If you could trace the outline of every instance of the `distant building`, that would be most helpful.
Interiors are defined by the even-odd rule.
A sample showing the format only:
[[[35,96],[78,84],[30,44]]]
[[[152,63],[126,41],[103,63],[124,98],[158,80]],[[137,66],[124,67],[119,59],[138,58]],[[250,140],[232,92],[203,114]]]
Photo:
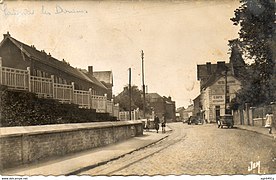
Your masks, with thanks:
[[[113,95],[113,89],[112,91],[113,85],[113,75],[112,71],[94,71],[93,74],[107,89],[108,90],[107,97],[108,99],[112,99]]]
[[[171,97],[160,96],[158,93],[147,93],[146,96],[147,102],[149,103],[148,106],[152,108],[154,111],[155,115],[156,115],[160,118],[164,115],[166,116],[167,122],[177,121],[176,120],[175,113],[176,115],[175,106],[175,101],[172,101]]]
[[[184,120],[183,117],[183,112],[185,109],[185,107],[180,107],[176,109],[176,111],[177,117],[179,121],[183,121]]]
[[[202,111],[201,96],[202,95],[198,95],[193,101],[194,107],[193,115],[199,117],[200,119],[204,119],[202,116],[201,109]]]
[[[193,116],[194,106],[195,105],[189,105],[186,109],[182,111],[182,114],[181,114],[184,121],[187,121],[191,115],[192,116]]]
[[[197,70],[198,80],[200,80],[200,96],[194,99],[195,108],[194,111],[202,118],[208,122],[215,122],[221,116],[232,112],[225,112],[225,109],[229,109],[229,104],[233,98],[235,98],[237,92],[241,87],[241,83],[239,79],[234,75],[233,65],[230,63],[225,63],[224,61],[220,61],[216,64],[212,64],[208,62],[206,64],[197,66]],[[227,71],[227,76],[224,75]],[[228,86],[226,88],[226,81]],[[227,77],[227,81],[226,80],[225,76]]]
[[[176,121],[176,115],[175,117],[176,112],[175,101],[172,101],[171,97],[170,96],[168,97],[163,96],[163,97],[165,104],[165,111],[166,111],[165,115],[168,122],[171,121]]]

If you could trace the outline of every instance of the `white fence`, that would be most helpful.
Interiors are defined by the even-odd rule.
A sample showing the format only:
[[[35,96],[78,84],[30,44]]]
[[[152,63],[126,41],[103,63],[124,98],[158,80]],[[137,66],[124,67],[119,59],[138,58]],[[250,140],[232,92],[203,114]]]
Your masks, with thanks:
[[[53,83],[52,79],[48,78],[33,76],[29,76],[30,78],[30,84],[29,82],[30,88],[30,92],[32,92],[38,94],[39,97],[53,97]]]
[[[12,90],[12,88],[15,89],[26,90],[28,89],[29,79],[29,71],[25,70],[21,70],[12,68],[2,67],[1,60],[0,58],[0,83],[4,85],[9,86]]]
[[[120,112],[119,113],[119,120],[129,120],[129,111],[122,111]],[[135,110],[131,111],[131,120],[136,120],[140,119],[140,112],[138,108],[137,110]]]
[[[92,89],[89,89],[89,91],[77,90],[74,89],[74,82],[70,85],[64,84],[59,84],[54,82],[54,76],[51,76],[51,78],[40,77],[36,76],[30,76],[30,68],[27,68],[27,70],[23,70],[5,67],[2,66],[2,61],[0,57],[0,84],[8,87],[9,89],[24,90],[32,92],[38,95],[38,97],[53,98],[58,100],[63,103],[73,103],[79,105],[79,108],[94,109],[98,112],[108,113],[112,116],[119,117],[119,105],[114,105],[113,100],[109,101],[106,96],[98,96],[92,94]]]

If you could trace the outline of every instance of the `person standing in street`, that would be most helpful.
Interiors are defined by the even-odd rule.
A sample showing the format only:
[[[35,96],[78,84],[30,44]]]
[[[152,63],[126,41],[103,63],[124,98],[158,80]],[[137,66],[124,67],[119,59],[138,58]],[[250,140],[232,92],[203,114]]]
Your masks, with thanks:
[[[271,111],[269,111],[269,112],[266,116],[266,122],[265,127],[268,128],[269,132],[269,134],[272,134],[273,120],[273,115]]]
[[[148,117],[146,120],[146,131],[149,131],[150,125],[150,121]]]
[[[158,134],[159,129],[159,125],[160,121],[157,115],[156,117],[155,115],[154,120],[154,125],[157,132]]]
[[[165,131],[166,123],[165,114],[163,114],[161,124],[162,129],[162,133],[163,133],[167,132]]]

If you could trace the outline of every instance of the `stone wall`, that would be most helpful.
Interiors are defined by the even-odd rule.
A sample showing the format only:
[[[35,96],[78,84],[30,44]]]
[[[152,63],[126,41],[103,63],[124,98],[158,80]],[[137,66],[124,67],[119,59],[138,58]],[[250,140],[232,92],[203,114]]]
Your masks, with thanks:
[[[0,170],[41,160],[44,160],[51,157],[62,156],[68,154],[103,146],[133,137],[143,135],[142,121],[125,121],[123,122],[110,122],[92,123],[70,124],[49,125],[39,126],[17,127],[12,127],[0,128]]]

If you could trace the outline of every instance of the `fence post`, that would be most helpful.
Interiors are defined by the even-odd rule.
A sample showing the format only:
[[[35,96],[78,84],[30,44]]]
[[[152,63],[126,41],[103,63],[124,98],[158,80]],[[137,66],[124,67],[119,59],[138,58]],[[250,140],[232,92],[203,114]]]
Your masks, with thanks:
[[[2,57],[0,57],[0,84],[2,84]]]
[[[251,111],[249,112],[251,112],[251,116],[250,116],[252,120],[252,126],[254,126],[254,107],[250,107]]]
[[[249,103],[245,103],[246,114],[247,124],[248,125],[250,125],[249,112]]]
[[[119,114],[120,110],[119,103],[117,103],[117,114],[116,114],[119,119]],[[276,117],[276,116],[275,115],[275,117]]]
[[[28,91],[31,92],[31,85],[32,87],[31,82],[31,72],[30,67],[27,67],[28,75]]]
[[[105,103],[105,114],[107,111],[107,94],[104,94],[105,98],[104,97]]]
[[[89,109],[92,109],[92,101],[91,103],[92,97],[92,88],[89,88],[89,94],[88,99],[89,105]]]
[[[52,87],[52,95],[55,100],[55,90],[54,79],[54,75],[51,75]]]
[[[113,99],[111,99],[112,104],[111,109],[112,107],[111,112],[112,116],[114,117],[114,106]]]
[[[71,96],[70,99],[71,103],[74,103],[74,90],[75,92],[74,82],[71,82],[72,88]]]

